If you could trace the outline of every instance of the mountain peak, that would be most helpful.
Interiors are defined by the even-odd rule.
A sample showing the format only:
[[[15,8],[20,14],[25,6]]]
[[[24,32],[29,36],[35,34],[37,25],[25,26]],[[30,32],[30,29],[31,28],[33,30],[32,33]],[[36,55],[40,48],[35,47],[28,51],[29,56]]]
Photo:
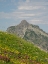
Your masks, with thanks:
[[[30,25],[29,24],[26,20],[22,20],[20,24],[18,25],[26,26]]]
[[[23,38],[28,41],[32,42],[36,45],[43,49],[44,50],[48,51],[48,45],[47,47],[48,43],[48,35],[41,29],[37,26],[35,25],[29,24],[26,20],[22,20],[20,24],[16,26],[9,27],[7,30],[7,32],[11,33],[12,35],[12,33],[16,35],[16,34],[22,38]]]
[[[25,23],[29,24],[26,20],[22,20],[21,23],[27,24]]]

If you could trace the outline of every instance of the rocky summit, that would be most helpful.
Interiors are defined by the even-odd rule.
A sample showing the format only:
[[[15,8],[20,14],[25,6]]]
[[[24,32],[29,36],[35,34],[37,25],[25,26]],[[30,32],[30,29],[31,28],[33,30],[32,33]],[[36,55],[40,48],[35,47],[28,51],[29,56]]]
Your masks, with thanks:
[[[11,26],[7,28],[7,32],[11,33],[16,35],[16,34],[22,38],[28,41],[33,42],[33,44],[34,44],[40,48],[46,51],[48,51],[48,33],[47,33],[41,29],[40,30],[39,26],[31,24],[29,24],[26,20],[22,20],[20,24],[16,26]]]
[[[23,26],[24,27],[28,27],[29,25],[29,24],[26,20],[22,20],[20,24],[18,24],[22,27]]]

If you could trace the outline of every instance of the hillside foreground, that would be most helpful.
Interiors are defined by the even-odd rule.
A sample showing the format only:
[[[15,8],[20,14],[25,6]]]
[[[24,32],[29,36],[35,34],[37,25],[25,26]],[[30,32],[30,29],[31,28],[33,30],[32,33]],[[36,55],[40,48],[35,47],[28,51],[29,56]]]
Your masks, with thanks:
[[[0,64],[48,64],[48,52],[45,52],[41,50],[35,46],[33,46],[35,45],[31,43],[22,39],[23,38],[20,38],[17,36],[10,34],[9,33],[0,31]]]

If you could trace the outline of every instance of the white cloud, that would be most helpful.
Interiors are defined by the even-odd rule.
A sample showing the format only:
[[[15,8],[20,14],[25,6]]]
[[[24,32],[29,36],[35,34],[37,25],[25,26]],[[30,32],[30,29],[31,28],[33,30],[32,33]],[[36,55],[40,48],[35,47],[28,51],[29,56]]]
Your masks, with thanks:
[[[34,22],[32,23],[36,24],[39,23],[37,24],[43,23],[41,24],[45,23],[41,21],[43,20],[39,20],[33,19],[31,20],[30,20],[32,17],[35,18],[33,17],[38,17],[42,14],[40,13],[33,13],[35,14],[31,13],[26,12],[28,13],[20,11],[15,11],[13,12],[8,13],[2,12],[0,12],[0,19],[14,19],[12,20],[21,19],[28,19],[31,21],[29,22]]]
[[[39,9],[37,10],[41,9],[45,9],[45,6],[48,5],[48,2],[43,1],[43,0],[42,1],[38,0],[40,1],[29,0],[25,0],[25,2],[23,1],[20,2],[19,0],[19,4],[18,9],[21,10],[34,10]]]
[[[30,23],[35,24],[48,24],[48,22],[46,21],[41,20],[37,19],[33,19],[35,20],[29,20]]]
[[[34,24],[38,24],[42,23],[42,20],[40,20],[36,19],[38,20],[33,19],[35,20],[30,20],[29,19],[30,23]]]
[[[17,12],[6,13],[4,12],[0,12],[0,19],[4,19],[2,18],[7,19],[16,19],[19,18],[17,19],[22,18],[27,18],[35,16],[37,14],[32,14],[23,12],[19,12],[15,11]]]
[[[34,14],[23,14],[20,16],[27,17],[31,17],[36,15]]]
[[[4,19],[2,18],[6,19],[9,19],[10,17],[8,13],[0,12],[0,19]]]
[[[33,10],[43,8],[42,6],[19,6],[18,9],[21,10]]]

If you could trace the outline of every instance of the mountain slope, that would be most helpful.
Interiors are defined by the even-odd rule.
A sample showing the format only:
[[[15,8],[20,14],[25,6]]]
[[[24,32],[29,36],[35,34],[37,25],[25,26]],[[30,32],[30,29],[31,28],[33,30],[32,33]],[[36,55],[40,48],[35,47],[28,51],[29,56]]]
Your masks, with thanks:
[[[47,53],[43,51],[42,51],[31,43],[26,41],[22,39],[17,36],[12,35],[5,32],[1,32],[0,30],[0,64],[48,64],[48,53]]]
[[[48,34],[43,31],[43,30],[39,28],[40,27],[35,25],[29,24],[26,20],[22,20],[20,24],[16,26],[12,26],[8,28],[7,27],[7,32],[11,33],[16,34],[21,37],[28,41],[32,42],[44,50],[48,51]]]

